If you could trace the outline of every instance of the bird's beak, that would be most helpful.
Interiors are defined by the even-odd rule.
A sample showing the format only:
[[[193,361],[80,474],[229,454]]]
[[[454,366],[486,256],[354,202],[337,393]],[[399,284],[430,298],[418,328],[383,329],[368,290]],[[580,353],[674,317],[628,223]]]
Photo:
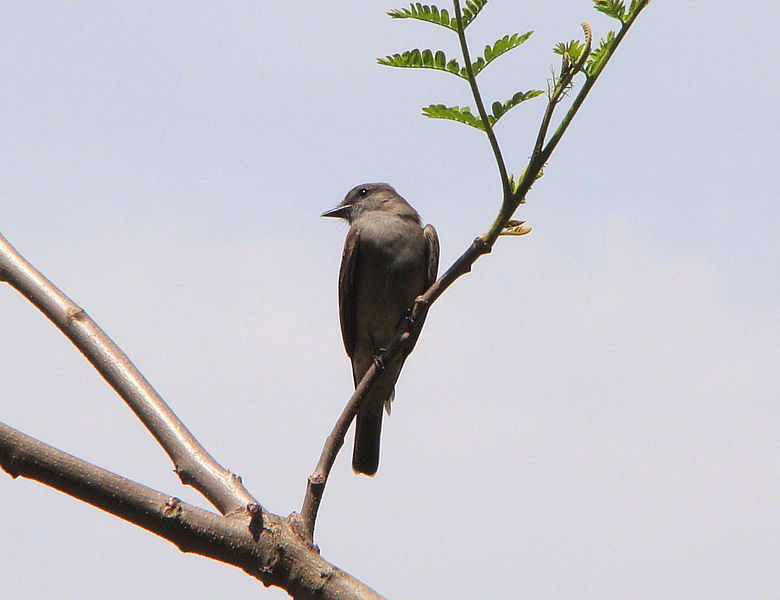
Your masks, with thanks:
[[[344,206],[339,206],[333,209],[324,212],[321,216],[324,217],[334,217],[339,218],[348,219],[351,210],[351,206],[346,205]]]

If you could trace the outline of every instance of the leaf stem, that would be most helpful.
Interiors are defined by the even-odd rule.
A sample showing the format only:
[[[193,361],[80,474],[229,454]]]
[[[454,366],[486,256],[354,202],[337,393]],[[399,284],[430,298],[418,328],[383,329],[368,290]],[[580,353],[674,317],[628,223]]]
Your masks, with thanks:
[[[586,23],[582,23],[582,27],[585,33],[586,39],[585,44],[577,61],[574,65],[569,65],[567,61],[563,61],[565,65],[562,69],[561,75],[550,96],[547,106],[537,138],[532,155],[532,159],[539,157],[542,151],[554,110],[572,83],[573,79],[576,75],[583,67],[587,58],[590,53],[592,37],[590,26]]]
[[[622,40],[639,14],[648,4],[648,0],[638,6],[631,16],[621,27],[612,44],[594,72],[588,75],[583,86],[575,98],[571,106],[550,138],[541,153],[542,164],[547,161],[568,127],[599,76],[614,53]]]
[[[515,189],[509,197],[505,196],[499,213],[487,232],[481,237],[485,242],[492,246],[505,226],[527,194],[538,177],[541,170],[548,160],[593,86],[640,12],[648,5],[648,0],[638,6],[629,19],[623,24],[610,47],[594,72],[586,75],[586,80],[567,112],[545,145],[544,141],[555,105],[560,98],[553,102],[559,89],[566,89],[556,87],[546,109],[537,139],[534,151]],[[577,64],[578,68],[571,71],[571,78],[585,65],[581,57]],[[586,35],[590,34],[588,29]]]
[[[465,29],[463,22],[462,13],[459,0],[453,0],[454,7],[457,23],[457,31],[468,77],[468,81],[480,116],[496,160],[503,188],[504,197],[507,198],[511,196],[511,188],[505,163],[493,129],[488,119],[488,115],[480,94],[473,71],[467,43],[465,35]]]

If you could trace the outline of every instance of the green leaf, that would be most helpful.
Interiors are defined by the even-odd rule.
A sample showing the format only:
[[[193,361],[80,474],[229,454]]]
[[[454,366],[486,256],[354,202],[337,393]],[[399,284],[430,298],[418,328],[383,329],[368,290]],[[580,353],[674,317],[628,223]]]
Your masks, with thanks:
[[[568,54],[569,58],[572,63],[576,63],[585,48],[585,44],[578,40],[570,40],[572,41],[558,43],[554,49],[554,53],[562,55]]]
[[[457,21],[454,15],[451,17],[446,9],[440,9],[434,5],[426,5],[419,3],[411,3],[409,8],[395,9],[390,10],[387,14],[393,18],[410,18],[432,23],[442,26],[457,32],[458,28]],[[488,0],[466,0],[466,5],[462,10],[462,21],[464,30],[471,23],[486,4]]]
[[[434,52],[429,49],[420,50],[414,49],[403,53],[376,59],[379,64],[387,66],[406,68],[424,68],[438,70],[450,73],[458,76],[467,80],[467,73],[465,69],[461,67],[455,58],[448,60],[444,52],[440,50]]]
[[[446,9],[440,9],[434,5],[424,5],[420,3],[412,3],[408,9],[392,9],[387,14],[393,18],[410,18],[432,23],[457,31],[456,24],[454,19],[450,20],[449,14]]]
[[[487,3],[488,0],[465,0],[466,7],[462,9],[462,20],[464,29],[474,20]]]
[[[458,106],[448,107],[442,104],[432,105],[422,108],[422,114],[427,117],[431,118],[453,120],[473,127],[480,130],[485,131],[485,128],[480,118],[472,114],[470,107],[467,106],[462,108]]]
[[[490,114],[488,118],[492,127],[506,112],[523,102],[536,97],[545,93],[541,90],[529,90],[525,92],[518,92],[511,98],[503,103],[499,102],[493,102],[491,107],[492,111],[492,119]]]
[[[513,173],[509,173],[508,177],[510,188],[513,194],[517,192],[520,183],[525,170],[524,170],[518,178]],[[524,198],[519,202],[524,203]]]
[[[471,111],[471,107],[460,107],[458,106],[448,107],[442,104],[437,104],[426,107],[422,109],[423,115],[432,118],[452,120],[469,125],[480,130],[485,131],[485,127],[479,115],[474,115]],[[530,91],[516,93],[512,98],[504,102],[493,102],[491,106],[492,114],[487,115],[488,121],[491,127],[507,112],[512,108],[525,101],[545,93],[540,90],[528,90]]]
[[[625,22],[626,16],[626,12],[625,5],[623,0],[594,0],[594,6],[598,11],[623,22]]]
[[[509,181],[511,190],[513,194],[518,191],[527,170],[527,167],[522,170],[519,176],[515,176],[512,174],[509,175]],[[539,180],[544,174],[544,168],[541,168],[536,174],[534,181]],[[526,204],[526,198],[524,197],[519,200],[520,204]]]
[[[486,44],[483,56],[478,58],[472,65],[472,69],[475,75],[481,71],[491,62],[505,53],[519,46],[529,39],[534,31],[529,31],[521,35],[516,33],[510,36],[506,35],[502,38],[496,41],[492,46]]]
[[[624,23],[629,19],[633,17],[639,10],[641,10],[649,4],[650,0],[632,0],[629,8],[627,12],[627,17]]]
[[[613,44],[615,40],[615,31],[609,31],[606,37],[601,39],[600,42],[599,47],[591,51],[586,64],[585,71],[588,77],[592,76],[597,73]]]

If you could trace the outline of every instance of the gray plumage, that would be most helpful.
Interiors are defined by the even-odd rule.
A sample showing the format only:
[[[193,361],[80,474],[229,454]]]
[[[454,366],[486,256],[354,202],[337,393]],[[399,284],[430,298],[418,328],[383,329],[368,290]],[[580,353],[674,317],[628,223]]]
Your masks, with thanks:
[[[339,277],[339,309],[342,335],[346,351],[352,362],[354,386],[358,384],[380,350],[387,345],[418,295],[422,294],[437,278],[439,246],[436,230],[430,224],[422,228],[419,214],[386,183],[361,184],[351,190],[339,206],[322,215],[347,219],[350,226],[345,243]],[[394,395],[394,386],[410,349],[390,360],[362,404],[356,418],[356,430],[352,464],[354,472],[373,475],[378,468],[383,406],[388,410]]]

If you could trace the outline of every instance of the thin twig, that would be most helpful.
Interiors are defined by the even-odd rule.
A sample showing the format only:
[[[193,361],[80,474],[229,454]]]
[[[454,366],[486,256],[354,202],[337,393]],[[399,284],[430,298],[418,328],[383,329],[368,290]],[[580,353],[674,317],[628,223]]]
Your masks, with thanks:
[[[125,354],[88,315],[18,253],[4,237],[0,234],[0,281],[6,281],[30,301],[65,334],[130,407],[170,457],[182,482],[197,489],[223,514],[245,510],[249,504],[259,504],[244,487],[240,478],[223,468],[202,446],[159,395]]]
[[[504,198],[500,211],[487,233],[482,236],[488,244],[494,244],[506,224],[528,193],[582,104],[606,65],[638,15],[647,6],[647,1],[636,8],[630,19],[623,24],[612,45],[604,57],[596,71],[587,75],[586,80],[567,112],[556,129],[542,148],[539,144],[545,139],[554,108],[554,103],[548,102],[532,155],[510,199]],[[576,65],[571,68],[570,75],[572,79],[576,73],[583,69],[586,56],[580,56]],[[586,24],[582,24],[586,34],[586,40],[590,42],[590,27]]]
[[[592,39],[590,26],[586,23],[582,23],[582,27],[585,33],[586,41],[583,49],[577,61],[574,65],[570,65],[561,71],[560,77],[548,99],[547,106],[539,130],[532,154],[531,163],[538,160],[542,152],[543,146],[555,108],[563,97],[571,85],[574,77],[583,67],[590,52]]]
[[[139,526],[173,543],[183,552],[191,552],[239,567],[264,584],[282,587],[294,598],[312,600],[380,600],[381,596],[348,574],[323,559],[314,548],[302,541],[285,519],[267,512],[263,512],[264,526],[259,534],[253,536],[250,513],[226,517],[199,508],[115,474],[49,446],[0,422],[0,466],[13,477],[20,476],[36,480]]]
[[[341,414],[325,443],[315,470],[309,477],[300,515],[303,529],[303,536],[312,543],[317,515],[328,477],[338,452],[343,445],[345,435],[360,406],[363,399],[381,372],[372,364],[362,378]],[[415,343],[428,309],[455,280],[470,271],[473,264],[479,257],[490,252],[492,248],[481,238],[476,238],[470,246],[434,284],[423,294],[416,299],[411,312],[411,319],[403,319],[394,336],[377,358],[386,365],[406,348]]]
[[[305,538],[309,541],[313,541],[313,535],[317,514],[327,480],[338,453],[343,445],[345,436],[363,401],[381,371],[377,369],[376,364],[372,364],[364,375],[344,408],[326,441],[314,471],[307,480],[307,488],[301,512]]]
[[[637,7],[630,19],[623,24],[615,37],[614,41],[597,68],[597,70],[587,76],[585,83],[575,98],[571,106],[550,138],[540,155],[543,163],[547,161],[578,111],[591,89],[613,55],[621,42],[641,11],[647,6],[647,1]]]

